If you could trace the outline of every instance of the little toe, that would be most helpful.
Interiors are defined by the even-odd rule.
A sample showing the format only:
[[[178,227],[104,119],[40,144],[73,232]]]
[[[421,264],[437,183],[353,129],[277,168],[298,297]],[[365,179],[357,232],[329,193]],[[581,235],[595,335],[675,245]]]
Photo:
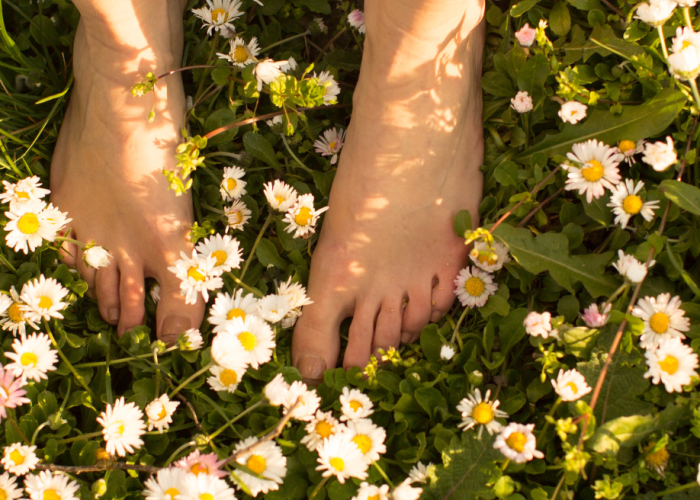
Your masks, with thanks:
[[[377,317],[375,329],[372,344],[372,353],[380,360],[378,350],[388,351],[390,347],[399,348],[401,336],[402,314],[403,312],[402,303],[404,299],[402,293],[397,293],[388,297],[383,301],[381,309]]]
[[[368,302],[359,303],[355,311],[352,322],[349,329],[349,336],[344,358],[343,367],[346,369],[356,366],[362,368],[369,364],[376,321],[380,307],[380,303]]]
[[[198,297],[196,304],[186,304],[186,298],[180,293],[179,282],[174,276],[159,276],[158,281],[161,285],[160,295],[161,299],[158,303],[156,314],[157,338],[170,345],[175,343],[180,335],[191,328],[199,328],[203,319],[206,305],[202,297]]]
[[[125,331],[142,324],[144,320],[145,312],[145,301],[144,276],[141,267],[131,264],[120,264],[119,268],[120,274],[119,294],[120,300],[120,314],[118,328],[118,334],[121,336]]]
[[[432,311],[430,281],[428,281],[424,286],[412,288],[407,295],[409,296],[408,303],[403,313],[401,332],[401,341],[404,343],[413,343],[419,337],[422,330],[430,320]]]
[[[438,279],[432,289],[432,295],[431,306],[432,304],[431,322],[438,322],[448,312],[452,305],[456,296],[454,293],[454,277],[449,277],[449,275],[444,275]]]
[[[116,265],[113,264],[98,270],[95,277],[95,283],[98,306],[102,317],[106,322],[115,326],[119,323],[120,313],[120,281],[119,272]]]

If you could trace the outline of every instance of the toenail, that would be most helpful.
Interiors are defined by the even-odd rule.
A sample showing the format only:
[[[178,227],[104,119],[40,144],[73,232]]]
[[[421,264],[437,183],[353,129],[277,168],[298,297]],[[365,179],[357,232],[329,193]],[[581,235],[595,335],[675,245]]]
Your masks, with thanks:
[[[111,322],[118,322],[120,313],[119,308],[110,308],[108,311],[108,320]]]
[[[166,317],[162,325],[160,340],[161,340],[169,344],[175,343],[179,335],[183,333],[191,327],[191,321],[188,316],[171,315]]]
[[[323,380],[324,372],[326,368],[326,363],[322,357],[306,355],[298,359],[296,365],[300,372],[304,383],[315,386],[320,384]]]
[[[411,342],[413,336],[414,335],[409,332],[403,332],[401,335],[401,343],[406,344],[412,343]]]
[[[442,312],[440,311],[433,311],[430,321],[434,323],[437,323],[442,317]]]

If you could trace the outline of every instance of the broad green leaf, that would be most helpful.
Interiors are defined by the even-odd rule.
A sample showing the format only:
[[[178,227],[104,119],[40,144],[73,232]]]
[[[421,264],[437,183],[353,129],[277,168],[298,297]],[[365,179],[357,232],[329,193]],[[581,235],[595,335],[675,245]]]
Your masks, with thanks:
[[[524,308],[519,308],[510,312],[500,323],[498,334],[500,341],[500,350],[504,355],[508,353],[526,334],[523,322],[529,312]]]
[[[280,257],[276,247],[270,240],[263,238],[260,241],[256,251],[256,256],[262,265],[265,266],[273,265],[282,270],[286,269],[287,265],[286,261]]]
[[[599,331],[595,329],[591,329],[584,327],[575,327],[573,328],[563,327],[559,329],[559,335],[565,347],[567,353],[572,354],[579,358],[587,358],[595,344]]]
[[[482,87],[486,93],[499,97],[507,97],[511,98],[515,96],[516,92],[510,79],[494,71],[484,73],[481,82]]]
[[[610,194],[606,192],[604,195],[596,199],[594,198],[591,203],[586,202],[584,196],[578,196],[582,201],[583,207],[585,212],[589,217],[607,228],[612,223],[612,211],[607,205],[610,200]]]
[[[59,41],[58,33],[55,25],[49,17],[41,15],[37,15],[32,20],[30,28],[30,32],[33,38],[41,45],[56,45]]]
[[[596,139],[607,144],[614,144],[622,139],[637,140],[656,135],[664,131],[683,108],[686,102],[686,97],[679,91],[667,89],[662,91],[650,100],[638,106],[623,106],[623,112],[617,115],[603,110],[595,110],[582,122],[575,125],[566,124],[560,133],[550,135],[516,157],[520,160],[528,159],[537,152],[543,152],[550,158],[556,155],[563,155],[570,151],[573,144],[586,141],[590,139]]]
[[[527,12],[532,8],[539,3],[539,0],[523,0],[518,3],[512,6],[510,13],[512,17],[516,18],[521,16]]]
[[[414,392],[414,396],[419,405],[426,411],[431,418],[433,418],[437,409],[442,407],[446,412],[447,408],[447,404],[445,399],[440,391],[431,387],[421,387]]]
[[[506,316],[510,311],[510,306],[507,300],[499,295],[491,295],[486,303],[483,307],[479,308],[479,311],[483,318],[488,318],[492,314],[497,314],[501,316]]]
[[[243,135],[243,141],[246,151],[256,158],[274,167],[280,167],[279,162],[276,157],[272,146],[261,134],[250,131]]]
[[[658,189],[664,194],[664,196],[682,209],[690,212],[696,215],[700,215],[700,189],[689,184],[671,179],[668,179],[661,182]]]
[[[513,161],[504,161],[495,168],[493,175],[498,183],[504,186],[517,186],[518,182],[518,167]]]
[[[358,70],[360,69],[361,55],[356,51],[348,51],[337,49],[330,52],[324,56],[323,61],[327,64],[336,68],[348,71]]]
[[[467,210],[460,210],[455,217],[453,221],[453,228],[457,236],[464,239],[466,231],[471,231],[473,228],[471,213]]]
[[[431,323],[423,328],[420,338],[420,344],[425,357],[430,361],[440,361],[440,351],[443,345],[443,341],[438,332],[438,327],[436,323]]]
[[[493,232],[494,236],[509,248],[514,258],[529,272],[538,274],[547,270],[556,282],[570,292],[575,293],[574,284],[579,281],[584,285],[590,294],[594,297],[611,294],[617,287],[617,279],[604,274],[606,265],[612,256],[610,252],[597,255],[570,255],[568,249],[568,239],[563,234],[551,233],[541,234],[535,238],[528,229],[520,228],[515,228],[507,224],[502,224]]]
[[[544,85],[550,70],[549,63],[547,57],[541,54],[537,54],[526,62],[526,63],[518,73],[517,80],[518,88],[522,91],[527,91],[532,98],[534,104],[537,104],[544,95]]]
[[[208,116],[205,122],[205,130],[207,133],[236,121],[237,120],[236,113],[227,108],[219,108]],[[208,140],[208,145],[213,146],[225,143],[231,141],[236,135],[239,129],[235,128],[218,134]]]
[[[560,37],[565,36],[571,28],[571,16],[567,4],[563,1],[560,0],[555,3],[550,13],[549,22],[549,26],[554,34]]]

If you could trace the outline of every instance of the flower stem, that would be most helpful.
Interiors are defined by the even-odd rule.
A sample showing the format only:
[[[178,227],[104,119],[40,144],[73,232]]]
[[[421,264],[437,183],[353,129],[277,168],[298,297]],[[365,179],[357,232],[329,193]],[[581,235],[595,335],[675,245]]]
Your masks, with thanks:
[[[551,498],[551,500],[556,500],[557,497],[563,485],[566,475],[567,474],[562,474],[562,476]]]
[[[232,275],[231,275],[236,283],[242,287],[255,295],[259,297],[263,297],[264,295],[263,293],[258,290],[251,287],[243,282],[239,279]]]
[[[57,441],[57,444],[65,444],[77,441],[83,440],[90,439],[102,436],[102,431],[98,431],[96,432],[84,434],[70,438],[65,439]]]
[[[255,255],[255,252],[267,228],[271,222],[273,217],[273,213],[270,213],[265,221],[261,230],[256,239],[243,268],[239,279],[242,281],[248,269],[253,256]]]
[[[55,239],[57,241],[63,241],[73,243],[77,245],[81,248],[85,247],[87,245],[86,244],[77,240],[68,237],[60,236],[56,236]]]
[[[470,309],[471,308],[465,308],[457,323],[454,328],[453,334],[451,339],[451,343],[455,344],[454,343],[457,337],[459,329],[465,318]]]
[[[304,32],[287,38],[274,43],[261,49],[260,48],[260,53],[266,52],[270,49],[290,41],[306,36],[310,34],[310,30],[308,30]]]
[[[46,426],[50,424],[46,421],[37,427],[37,428],[33,434],[31,440],[30,445],[34,445],[38,436],[39,432]]]
[[[683,11],[685,22],[687,27],[693,30],[693,24],[690,15],[690,11],[689,7],[683,7]]]
[[[695,101],[696,106],[700,109],[700,95],[698,92],[698,88],[695,79],[691,79],[690,81],[689,79],[689,83],[693,92],[693,94]]]
[[[550,417],[554,418],[553,417],[555,413],[562,401],[561,397],[559,397],[553,405],[550,411],[547,416]],[[536,439],[540,439],[544,436],[549,425],[549,421],[547,420],[546,419],[545,424],[539,433],[539,434]]]
[[[114,360],[110,360],[109,365],[112,366],[116,364],[126,363],[127,362],[147,358],[149,358],[154,354],[150,353],[145,354],[137,355],[130,357],[122,358]],[[79,364],[74,365],[77,368],[92,368],[97,367],[106,366],[106,361],[102,361],[100,362],[91,362]],[[170,352],[177,349],[177,346],[173,346],[166,349],[164,353]]]
[[[630,286],[627,282],[624,282],[606,301],[602,306],[601,311],[605,311],[605,310],[614,300],[616,298],[624,291]]]
[[[692,482],[687,484],[673,488],[669,489],[656,493],[656,497],[661,497],[675,493],[696,488],[699,486],[697,482]]]
[[[63,353],[57,343],[50,329],[48,321],[44,321],[45,326],[47,333],[51,340],[53,345],[57,351],[61,359],[66,365],[71,372],[75,377],[79,384],[85,389],[92,399],[94,403],[100,402],[94,393],[85,382],[83,378],[72,365]]]
[[[172,400],[175,395],[192,381],[210,369],[215,363],[212,361],[194,373],[184,381],[176,387],[170,395],[168,398]]]
[[[266,400],[262,399],[243,411],[235,417],[222,426],[209,436],[209,439],[212,440],[215,438],[228,427],[247,414],[260,407],[266,404]]]
[[[309,500],[313,500],[328,481],[329,480],[331,476],[326,476],[316,487],[313,491],[311,495],[309,496]]]
[[[375,460],[372,463],[373,466],[380,474],[389,485],[392,489],[394,489],[394,485],[385,472],[378,464]]]
[[[296,162],[306,171],[312,174],[312,170],[305,166],[301,161],[295,154],[291,149],[286,138],[284,134],[280,134],[280,135],[287,150]]]
[[[664,56],[666,61],[668,60],[668,53],[664,34],[663,33],[663,26],[657,26],[657,30],[659,37]]]
[[[504,471],[505,471],[510,463],[510,459],[508,458],[506,458],[501,467],[501,470]]]
[[[182,445],[177,449],[173,452],[166,462],[165,461],[164,467],[168,467],[173,460],[179,455],[179,453],[188,448],[196,445],[195,441],[191,441]]]

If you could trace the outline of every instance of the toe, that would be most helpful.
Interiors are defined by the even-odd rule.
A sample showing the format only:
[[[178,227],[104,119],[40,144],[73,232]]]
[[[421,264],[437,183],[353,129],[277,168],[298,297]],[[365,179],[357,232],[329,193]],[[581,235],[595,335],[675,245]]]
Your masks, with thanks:
[[[432,311],[430,321],[433,322],[438,322],[450,309],[455,299],[454,288],[454,276],[446,274],[436,279],[436,282],[432,289],[432,301],[431,299]]]
[[[116,326],[119,322],[120,314],[120,294],[119,296],[120,285],[119,272],[116,265],[110,265],[97,271],[95,278],[95,283],[98,306],[103,319],[109,323]]]
[[[423,286],[417,286],[409,290],[408,297],[408,303],[403,313],[401,341],[405,343],[415,342],[420,335],[421,331],[428,323],[431,317],[432,310],[431,297],[431,283],[429,279]]]
[[[82,278],[88,285],[88,295],[93,298],[95,298],[95,287],[96,269],[85,265],[83,258],[83,254],[82,250],[77,250],[76,261],[75,267],[79,272]]]
[[[144,277],[141,267],[131,264],[119,264],[120,280],[119,288],[120,308],[120,315],[118,327],[118,334],[121,336],[125,331],[142,324],[144,320],[145,310],[145,300]]]
[[[373,340],[372,341],[372,353],[379,358],[378,349],[386,351],[391,347],[398,348],[400,343],[402,319],[402,303],[404,299],[403,293],[399,292],[387,296],[382,303],[381,309],[377,317]]]
[[[343,367],[346,369],[355,366],[363,368],[369,363],[376,321],[380,306],[379,301],[375,302],[366,301],[358,304],[350,326],[348,342],[344,358]]]
[[[157,307],[156,317],[157,327],[157,338],[169,344],[173,344],[182,333],[191,328],[199,328],[202,322],[206,305],[202,297],[198,297],[196,304],[187,304],[186,299],[180,292],[180,282],[171,272],[164,271],[170,275],[161,274],[157,279],[161,286],[161,299]]]

